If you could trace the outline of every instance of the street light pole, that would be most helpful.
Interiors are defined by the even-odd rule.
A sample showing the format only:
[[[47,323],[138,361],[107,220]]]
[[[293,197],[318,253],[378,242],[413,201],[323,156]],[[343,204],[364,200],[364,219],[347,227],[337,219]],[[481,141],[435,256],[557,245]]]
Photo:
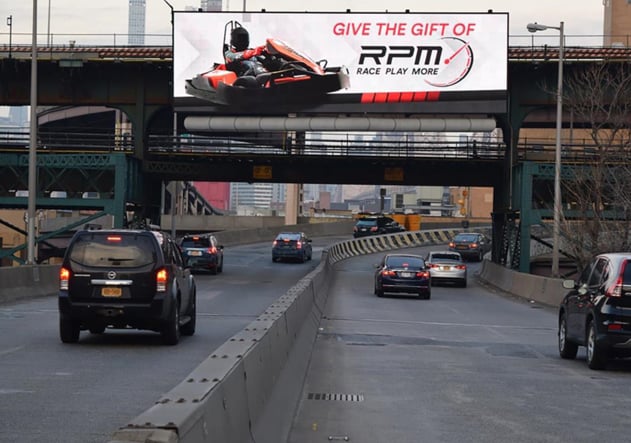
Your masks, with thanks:
[[[27,264],[31,265],[35,264],[35,230],[37,174],[36,155],[38,132],[37,101],[37,0],[33,0],[32,46],[31,75],[30,106],[30,138],[28,162],[28,176],[27,227]]]
[[[531,23],[527,25],[528,31],[533,32],[541,31],[549,29],[555,29],[559,31],[560,35],[559,51],[558,70],[558,79],[556,103],[557,107],[556,118],[555,168],[554,182],[553,235],[552,265],[551,272],[553,277],[559,277],[559,269],[560,225],[562,208],[561,207],[561,188],[560,184],[561,166],[561,143],[562,121],[563,68],[564,60],[564,22],[562,21],[558,27]]]

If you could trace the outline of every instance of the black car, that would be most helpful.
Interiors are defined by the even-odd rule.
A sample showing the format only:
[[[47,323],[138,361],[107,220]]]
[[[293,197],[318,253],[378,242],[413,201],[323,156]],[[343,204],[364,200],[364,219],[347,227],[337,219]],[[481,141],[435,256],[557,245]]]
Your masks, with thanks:
[[[631,253],[608,253],[598,255],[584,268],[577,281],[567,280],[563,281],[563,287],[569,290],[560,304],[558,319],[558,344],[560,356],[565,359],[575,359],[579,346],[585,346],[587,350],[587,365],[592,369],[604,369],[611,357],[631,357]]]
[[[173,345],[178,343],[180,335],[194,335],[196,323],[196,285],[190,269],[185,266],[178,246],[167,234],[150,230],[113,229],[109,230],[82,230],[77,232],[70,241],[60,268],[59,315],[59,329],[61,341],[65,343],[78,342],[81,330],[88,330],[92,333],[102,333],[108,328],[123,329],[130,328],[159,331],[165,344]]]
[[[362,237],[366,236],[393,233],[405,231],[405,227],[401,225],[396,221],[390,217],[384,216],[371,216],[369,217],[363,217],[358,219],[353,229],[353,234],[354,238]]]
[[[464,232],[456,235],[449,244],[449,251],[459,252],[464,259],[471,259],[482,262],[483,256],[491,250],[491,240],[485,235],[481,233],[471,232]]]
[[[421,298],[430,299],[431,295],[431,278],[429,270],[423,257],[417,255],[409,254],[392,253],[384,256],[379,264],[376,265],[376,270],[374,278],[374,292],[378,297],[382,297],[387,293],[409,293],[417,295]]]
[[[223,252],[224,246],[219,244],[215,236],[211,234],[193,234],[186,235],[180,240],[179,244],[186,264],[193,270],[201,270],[210,271],[211,275],[223,272],[224,256]]]
[[[283,259],[290,259],[304,262],[312,259],[312,240],[306,236],[303,232],[282,232],[278,234],[273,242],[272,249],[272,261],[276,262]]]

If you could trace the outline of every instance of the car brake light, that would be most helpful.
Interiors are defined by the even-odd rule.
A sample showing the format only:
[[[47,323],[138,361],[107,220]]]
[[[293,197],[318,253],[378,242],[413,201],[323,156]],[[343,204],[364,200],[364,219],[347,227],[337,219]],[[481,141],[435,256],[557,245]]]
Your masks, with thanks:
[[[302,247],[302,243],[299,241],[296,242],[296,247],[297,249],[301,249]]]
[[[456,265],[456,267],[455,265],[456,269],[464,270],[466,269],[466,265]]]
[[[429,263],[427,263],[428,267],[431,268],[437,268],[440,266],[435,264]]]
[[[123,238],[119,235],[109,235],[111,236],[107,236],[107,241],[110,242],[120,242],[122,239]]]
[[[606,296],[611,297],[621,297],[622,295],[622,278],[623,277],[619,276],[614,284],[609,288],[607,290],[605,293]]]
[[[449,245],[450,248],[455,248],[455,244],[454,242],[450,242]]]
[[[378,228],[373,226],[373,227],[370,228],[371,233],[372,232],[376,232],[378,229]]]
[[[273,242],[273,247],[277,246],[278,242],[279,241],[275,240]]]
[[[394,276],[396,275],[395,271],[387,270],[383,270],[381,274],[384,276]]]
[[[166,269],[162,268],[163,269],[158,270],[156,276],[157,292],[165,292],[166,290],[167,282],[168,278],[168,274]]]
[[[608,324],[607,327],[608,331],[618,331],[623,330],[623,325],[619,323],[611,323],[613,324]]]
[[[476,243],[471,243],[470,246],[471,249],[474,249],[479,247],[480,246]]]
[[[416,273],[416,276],[422,278],[427,278],[429,277],[429,273],[426,271],[420,271]]]
[[[217,252],[216,246],[215,248],[214,246],[207,249],[208,254],[209,253],[212,254],[216,254]]]
[[[69,281],[71,273],[69,269],[62,267],[61,266],[59,274],[60,282],[60,289],[63,290],[68,290],[69,286]]]

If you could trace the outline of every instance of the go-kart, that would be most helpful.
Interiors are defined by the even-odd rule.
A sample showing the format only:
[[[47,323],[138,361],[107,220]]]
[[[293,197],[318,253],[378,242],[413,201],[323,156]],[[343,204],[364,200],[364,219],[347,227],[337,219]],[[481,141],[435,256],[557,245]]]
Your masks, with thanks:
[[[226,105],[289,102],[303,102],[316,99],[329,93],[349,86],[349,78],[347,69],[343,67],[327,67],[326,59],[317,62],[292,48],[281,40],[268,37],[260,55],[254,61],[260,64],[266,72],[256,75],[244,75],[231,63],[215,64],[212,69],[186,80],[185,90],[190,95],[216,103]]]

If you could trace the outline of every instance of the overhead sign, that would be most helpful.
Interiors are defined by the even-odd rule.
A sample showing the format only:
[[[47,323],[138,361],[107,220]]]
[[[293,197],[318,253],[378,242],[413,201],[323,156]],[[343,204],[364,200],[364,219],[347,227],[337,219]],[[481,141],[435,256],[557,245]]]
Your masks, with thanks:
[[[225,65],[224,51],[230,44],[230,31],[237,25],[248,31],[250,48],[264,47],[262,57],[296,52],[308,78],[326,94],[359,96],[363,102],[381,94],[402,94],[405,100],[414,100],[414,94],[427,98],[443,92],[507,91],[508,35],[508,13],[421,14],[417,13],[213,13],[181,11],[174,15],[174,76],[173,93],[176,98],[194,96],[197,87],[205,87],[206,83],[216,86],[230,76],[232,83],[239,77],[224,66],[220,77],[202,77],[204,73],[213,72],[213,65]],[[323,76],[335,72],[338,79],[336,83]],[[290,84],[295,78],[288,75],[280,87]],[[318,65],[323,71],[312,73],[305,70],[317,70]],[[255,83],[240,85],[253,88]],[[262,89],[270,84],[261,84]]]

